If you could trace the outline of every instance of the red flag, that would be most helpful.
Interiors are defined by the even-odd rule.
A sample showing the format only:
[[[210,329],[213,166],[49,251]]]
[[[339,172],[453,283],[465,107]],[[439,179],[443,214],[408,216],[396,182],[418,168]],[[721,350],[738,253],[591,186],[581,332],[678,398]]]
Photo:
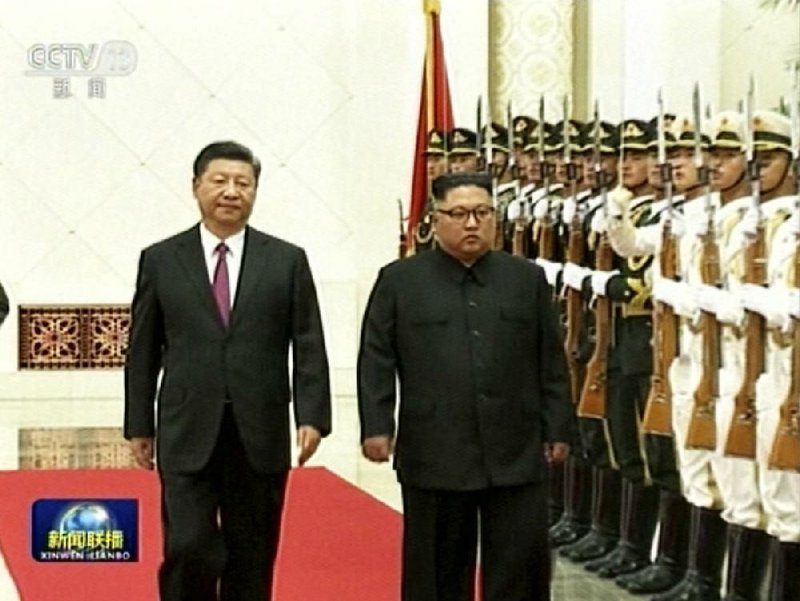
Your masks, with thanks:
[[[421,217],[429,192],[430,182],[428,182],[425,152],[427,145],[427,134],[432,129],[437,129],[447,133],[453,128],[453,116],[442,40],[439,26],[440,0],[423,0],[423,8],[425,15],[427,31],[427,40],[421,92],[420,108],[416,138],[411,197],[409,210],[408,231],[409,240],[413,240],[414,230]]]

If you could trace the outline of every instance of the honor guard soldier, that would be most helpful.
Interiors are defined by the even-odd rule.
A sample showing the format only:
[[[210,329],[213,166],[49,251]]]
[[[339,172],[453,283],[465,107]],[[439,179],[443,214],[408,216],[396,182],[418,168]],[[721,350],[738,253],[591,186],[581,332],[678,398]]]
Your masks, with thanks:
[[[525,150],[529,140],[531,132],[535,129],[537,122],[531,117],[524,115],[518,115],[513,117],[512,121],[513,127],[513,149],[519,174],[519,186],[521,190],[530,183],[528,179],[527,166],[529,158]]]
[[[481,154],[490,158],[491,164],[487,166],[493,181],[494,191],[493,198],[497,223],[497,230],[494,245],[494,249],[502,249],[511,252],[513,229],[514,224],[507,219],[507,211],[510,203],[517,198],[518,182],[513,180],[509,164],[510,148],[508,129],[497,123],[490,123],[485,126],[481,138],[482,143]]]
[[[602,576],[614,576],[640,568],[647,563],[655,525],[658,494],[644,461],[645,456],[639,425],[644,409],[652,366],[651,362],[650,341],[652,333],[651,307],[649,295],[649,267],[653,257],[631,257],[617,260],[617,269],[608,271],[593,270],[591,274],[592,292],[597,297],[608,297],[613,303],[613,326],[614,338],[609,361],[611,369],[619,369],[619,376],[610,387],[605,419],[616,468],[601,472],[605,487],[615,491],[622,485],[623,508],[620,514],[620,503],[609,503],[616,511],[607,511],[598,515],[594,528],[595,537],[566,556],[576,561],[595,559],[611,551],[621,533],[622,539],[615,554],[609,556],[597,572]],[[647,123],[637,120],[628,120],[620,125],[622,187],[612,191],[610,195],[625,194],[633,197],[627,206],[632,222],[637,225],[649,218],[653,197],[648,178],[647,151]]]
[[[443,132],[434,129],[428,132],[427,145],[425,152],[428,182],[432,182],[438,177],[448,172],[447,136]],[[414,252],[431,249],[435,243],[432,224],[433,216],[433,198],[429,195],[418,224],[415,229],[414,236]]]
[[[710,591],[719,591],[721,569],[726,547],[718,542],[724,539],[727,527],[721,517],[722,501],[718,481],[722,467],[713,442],[709,445],[693,441],[697,414],[707,415],[708,408],[713,406],[715,393],[707,394],[714,386],[702,387],[702,382],[715,382],[719,368],[718,347],[710,338],[718,330],[714,320],[697,327],[698,316],[693,291],[703,283],[705,270],[701,258],[711,217],[719,210],[719,196],[709,195],[701,179],[699,167],[708,163],[709,138],[699,132],[700,125],[693,118],[686,116],[677,119],[673,125],[675,140],[668,154],[676,190],[685,196],[686,201],[681,208],[683,216],[679,221],[677,212],[669,217],[674,220],[674,231],[679,234],[677,248],[677,274],[680,282],[661,275],[654,280],[653,297],[671,307],[674,313],[680,316],[679,353],[669,367],[669,384],[672,397],[672,422],[684,494],[690,505],[690,538],[688,556],[688,570],[682,581],[655,599],[706,599]],[[682,597],[688,591],[692,591],[691,596]]]
[[[702,286],[696,295],[699,310],[713,313],[723,326],[722,344],[723,366],[720,371],[720,391],[716,414],[718,451],[725,455],[718,479],[724,502],[723,517],[728,524],[728,578],[726,588],[730,599],[757,599],[766,570],[768,551],[768,537],[764,530],[766,508],[777,509],[776,513],[798,522],[797,500],[800,495],[791,492],[791,481],[778,471],[771,473],[767,461],[757,462],[756,448],[760,442],[766,458],[773,437],[758,425],[757,376],[766,368],[763,359],[765,345],[777,351],[773,357],[780,357],[780,345],[787,347],[781,329],[791,321],[786,308],[790,283],[785,277],[794,249],[792,235],[777,235],[795,208],[794,183],[791,174],[789,120],[774,112],[756,111],[751,124],[755,166],[759,177],[755,197],[747,196],[727,202],[719,212],[735,213],[733,219],[722,220],[723,248],[721,255],[725,289]],[[773,428],[781,395],[761,394],[761,402],[772,406]],[[771,280],[775,283],[774,293],[763,287]],[[764,258],[771,266],[768,273],[762,273]],[[757,442],[757,431],[769,439]],[[772,522],[780,531],[781,518]]]
[[[450,173],[476,173],[479,169],[479,155],[480,149],[478,146],[477,136],[474,131],[464,128],[454,128],[450,134],[448,146],[449,152],[448,156]]]
[[[571,529],[560,529],[558,523],[552,530],[553,545],[559,546],[576,542],[588,534],[592,512],[597,516],[612,512],[619,515],[620,490],[618,481],[613,474],[609,476],[613,461],[610,455],[605,432],[604,418],[599,419],[583,416],[578,419],[581,457],[574,461],[569,475],[570,489],[566,501],[568,514],[571,503],[577,525]],[[582,264],[566,261],[562,275],[564,285],[583,295],[586,302],[591,295],[589,286],[585,286],[591,271],[586,265],[594,265],[596,245],[601,235],[591,229],[591,224],[596,212],[602,208],[608,186],[616,184],[617,158],[619,142],[615,126],[607,122],[599,122],[595,128],[594,122],[586,126],[585,146],[591,148],[593,159],[589,164],[592,171],[587,180],[595,195],[590,201],[582,225],[583,240],[586,240]],[[584,301],[576,363],[571,367],[583,373],[596,364],[591,361],[598,355],[594,344],[602,337],[590,335],[597,324]],[[597,375],[612,386],[613,373],[606,373],[608,365],[601,366],[598,360],[597,365],[602,374]],[[583,173],[587,174],[587,166],[585,161]],[[581,415],[581,402],[577,413]],[[604,506],[612,507],[607,511]],[[601,355],[607,349],[601,349]],[[587,387],[584,381],[583,390]]]

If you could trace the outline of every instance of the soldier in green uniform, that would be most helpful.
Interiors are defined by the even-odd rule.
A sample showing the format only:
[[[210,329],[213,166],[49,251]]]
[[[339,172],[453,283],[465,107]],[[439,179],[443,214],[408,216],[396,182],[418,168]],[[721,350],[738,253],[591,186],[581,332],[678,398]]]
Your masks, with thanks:
[[[428,132],[427,145],[425,152],[428,182],[432,182],[438,177],[448,172],[447,136],[443,132],[434,129]],[[435,243],[432,224],[433,216],[433,197],[429,195],[419,222],[414,233],[414,253],[432,248]]]
[[[455,173],[474,173],[478,171],[480,164],[479,150],[477,139],[477,135],[474,131],[464,128],[454,128],[448,137],[448,147],[449,151],[448,155],[450,172]]]
[[[651,308],[647,278],[651,257],[624,258],[617,256],[615,260],[616,269],[609,271],[594,270],[590,276],[593,295],[607,297],[613,302],[612,319],[614,335],[609,357],[609,372],[615,372],[615,378],[609,377],[609,394],[605,419],[614,467],[614,471],[601,470],[600,479],[612,500],[615,488],[622,484],[622,504],[616,503],[617,516],[601,510],[594,540],[572,553],[571,558],[578,561],[600,557],[610,550],[609,545],[616,534],[621,538],[613,552],[603,559],[597,570],[600,577],[613,577],[635,571],[649,563],[649,554],[655,527],[658,490],[652,483],[645,462],[639,427],[649,387],[649,379],[652,369],[650,348],[652,331]],[[633,197],[626,205],[633,224],[640,224],[649,217],[654,199],[648,178],[646,122],[630,119],[620,125],[622,156],[621,187],[611,192],[610,197],[623,194]],[[598,224],[594,229],[602,231],[606,228]],[[617,523],[608,522],[609,517]]]
[[[497,123],[490,123],[485,126],[481,139],[482,143],[481,153],[492,163],[487,166],[492,177],[494,192],[493,202],[495,207],[496,225],[496,233],[493,248],[505,250],[511,252],[514,223],[509,220],[507,215],[509,204],[518,198],[519,182],[514,179],[510,167],[510,161],[509,136],[507,128]]]
[[[566,516],[573,515],[572,524],[556,525],[551,532],[553,545],[561,546],[577,542],[589,533],[593,505],[596,514],[610,512],[615,514],[614,504],[619,502],[619,482],[613,483],[614,477],[610,470],[612,462],[606,438],[604,420],[592,418],[578,418],[580,441],[569,469],[568,481],[570,486],[566,501]],[[595,262],[594,252],[600,233],[593,225],[595,217],[603,213],[603,197],[601,184],[611,188],[617,183],[617,157],[619,142],[616,127],[609,122],[600,122],[595,140],[595,123],[588,124],[583,132],[584,147],[593,158],[584,162],[584,172],[592,191],[592,196],[585,204],[587,210],[582,215],[582,229],[585,246],[583,254],[584,260],[581,265],[569,261],[565,262],[562,277],[563,285],[570,288],[585,296],[584,310],[581,320],[581,334],[577,359],[579,366],[587,364],[594,351],[595,340],[593,315],[587,304],[592,292],[588,280]],[[609,390],[618,369],[608,371]],[[602,182],[595,170],[595,161],[599,161],[602,174]]]

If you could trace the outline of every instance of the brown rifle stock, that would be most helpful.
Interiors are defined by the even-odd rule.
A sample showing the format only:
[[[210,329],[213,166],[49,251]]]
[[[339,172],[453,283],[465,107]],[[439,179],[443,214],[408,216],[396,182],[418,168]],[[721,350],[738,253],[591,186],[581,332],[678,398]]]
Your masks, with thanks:
[[[595,346],[593,354],[587,366],[587,371],[577,411],[578,415],[583,417],[604,419],[606,414],[607,394],[607,376],[609,348],[611,341],[611,300],[606,296],[598,296],[595,300],[594,312],[595,320]],[[613,266],[613,255],[607,234],[603,233],[600,237],[596,251],[596,270],[610,271]]]
[[[787,395],[780,408],[780,419],[768,460],[769,469],[786,470],[800,472],[800,320],[795,319],[793,325],[790,385]],[[798,243],[794,257],[794,286],[800,288],[800,239]]]
[[[694,404],[687,432],[686,447],[690,449],[715,450],[716,443],[715,404],[718,394],[720,355],[719,325],[714,314],[703,311],[700,318],[703,349],[703,367],[701,379],[694,393]],[[719,249],[715,241],[715,235],[713,224],[709,224],[709,231],[703,236],[702,261],[701,269],[703,284],[715,286],[720,285],[720,262]]]
[[[727,436],[725,447],[725,455],[754,459],[756,452],[756,425],[755,388],[756,382],[764,367],[765,324],[764,319],[759,313],[747,311],[744,377],[742,383],[734,398],[734,415]],[[745,279],[747,283],[762,285],[766,282],[766,260],[764,232],[762,227],[759,227],[755,238],[745,249],[745,262],[746,268]]]
[[[653,330],[654,334],[653,349],[653,373],[651,377],[649,392],[642,423],[642,428],[645,433],[672,437],[672,420],[671,389],[668,377],[669,368],[676,355],[677,343],[677,320],[670,305],[658,301],[654,308]],[[662,229],[662,245],[659,257],[660,272],[662,277],[675,279],[677,272],[677,245],[676,238],[672,236],[669,222],[665,222]]]
[[[544,259],[551,260],[554,258],[556,249],[555,230],[554,225],[549,217],[547,217],[541,222],[538,240],[538,256]]]
[[[525,243],[526,239],[525,234],[527,230],[527,220],[522,216],[515,218],[512,242],[512,254],[516,256],[527,256],[527,251]]]
[[[583,304],[580,291],[567,287],[565,293],[566,297],[565,306],[566,321],[565,348],[570,377],[571,398],[576,406],[579,402],[581,393],[582,369],[578,361],[581,323],[583,308]],[[581,265],[584,259],[584,238],[580,220],[577,211],[570,225],[569,230],[568,248],[567,253],[569,262]]]

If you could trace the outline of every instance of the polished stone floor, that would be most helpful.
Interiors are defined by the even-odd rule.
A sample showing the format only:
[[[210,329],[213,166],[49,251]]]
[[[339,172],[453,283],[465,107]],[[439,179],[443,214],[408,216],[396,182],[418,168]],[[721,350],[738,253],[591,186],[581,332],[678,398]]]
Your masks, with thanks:
[[[559,559],[556,566],[553,591],[553,601],[623,601],[636,599],[640,601],[649,599],[649,596],[638,596],[631,595],[616,586],[612,581],[600,579],[583,569],[581,565],[574,564],[568,560]]]

